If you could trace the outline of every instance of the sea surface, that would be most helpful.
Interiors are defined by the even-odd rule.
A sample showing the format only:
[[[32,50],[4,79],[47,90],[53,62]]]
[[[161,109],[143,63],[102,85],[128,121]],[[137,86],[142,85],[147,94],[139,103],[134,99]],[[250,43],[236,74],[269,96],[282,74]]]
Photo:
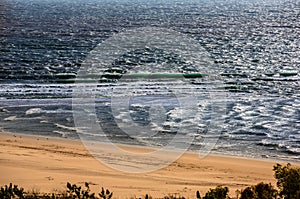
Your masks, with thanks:
[[[212,153],[247,157],[280,159],[300,162],[300,0],[186,0],[161,0],[155,1],[135,0],[108,1],[104,0],[4,0],[0,2],[0,131],[58,137],[69,139],[85,139],[103,141],[103,136],[108,137],[110,142],[160,147],[168,145],[173,138],[178,139],[176,146],[180,147],[182,142],[189,141],[189,150],[197,151],[207,144],[211,144]],[[192,39],[205,51],[210,62],[204,71],[215,77],[174,78],[166,74],[201,74],[203,68],[194,65],[180,56],[163,49],[154,48],[147,46],[126,53],[114,61],[110,66],[100,67],[97,75],[77,77],[80,71],[87,72],[89,56],[94,49],[109,39],[129,30],[140,30],[145,27],[162,30],[171,30]],[[101,133],[86,131],[81,126],[76,110],[85,122],[89,122],[90,107],[95,107],[94,111]],[[143,78],[121,78],[129,74],[145,74]],[[156,77],[146,74],[161,74]],[[91,87],[94,95],[89,94]],[[184,135],[178,138],[176,134]]]

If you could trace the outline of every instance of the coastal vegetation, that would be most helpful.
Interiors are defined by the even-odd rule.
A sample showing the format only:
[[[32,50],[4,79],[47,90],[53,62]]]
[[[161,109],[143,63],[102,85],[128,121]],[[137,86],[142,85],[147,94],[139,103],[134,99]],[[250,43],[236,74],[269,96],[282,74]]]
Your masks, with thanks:
[[[255,185],[247,187],[241,190],[236,190],[236,197],[229,197],[229,187],[218,186],[215,188],[209,190],[202,198],[199,190],[195,194],[195,198],[200,199],[300,199],[300,167],[293,166],[289,163],[286,165],[277,164],[273,166],[274,176],[277,181],[276,188],[270,183],[261,182]],[[26,192],[23,187],[18,187],[18,185],[14,185],[11,183],[8,185],[2,186],[0,190],[0,199],[11,199],[15,198],[24,199],[113,199],[113,193],[109,190],[102,187],[100,193],[95,193],[90,190],[89,183],[85,182],[83,187],[68,182],[66,186],[66,190],[59,193],[46,193]],[[165,199],[183,199],[186,197],[179,195],[168,195],[162,198]],[[150,195],[146,194],[146,195],[142,197],[137,197],[143,199],[153,199]],[[136,196],[131,198],[136,199]]]

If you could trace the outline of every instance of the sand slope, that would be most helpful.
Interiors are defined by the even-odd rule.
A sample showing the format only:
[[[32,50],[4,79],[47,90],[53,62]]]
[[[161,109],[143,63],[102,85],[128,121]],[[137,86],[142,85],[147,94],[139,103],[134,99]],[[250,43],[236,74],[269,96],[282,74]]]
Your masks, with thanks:
[[[0,184],[3,185],[12,182],[21,186],[28,190],[35,190],[43,192],[58,191],[65,189],[66,182],[76,183],[91,182],[93,191],[99,191],[102,186],[114,192],[114,198],[128,198],[134,196],[141,197],[147,193],[156,197],[161,197],[168,194],[174,194],[179,193],[185,197],[194,198],[196,190],[199,190],[202,196],[209,188],[213,188],[218,185],[224,185],[229,187],[231,191],[231,195],[235,196],[235,190],[260,182],[271,182],[275,185],[272,169],[275,162],[231,157],[215,156],[211,155],[199,160],[198,154],[187,153],[178,160],[167,167],[150,173],[138,174],[133,174],[117,171],[107,167],[91,156],[90,154],[80,142],[71,140],[29,136],[14,134],[1,133],[0,136]],[[132,150],[142,150],[138,148],[128,147]]]

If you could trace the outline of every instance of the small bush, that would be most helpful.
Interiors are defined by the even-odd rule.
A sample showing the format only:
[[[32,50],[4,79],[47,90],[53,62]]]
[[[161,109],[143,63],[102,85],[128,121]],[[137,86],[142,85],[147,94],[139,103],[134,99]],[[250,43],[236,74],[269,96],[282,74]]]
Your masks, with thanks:
[[[1,187],[0,192],[0,198],[2,199],[6,199],[17,198],[15,197],[22,199],[24,198],[24,189],[22,188],[18,188],[18,186],[16,185],[13,186],[11,182],[8,187],[8,185],[6,185],[3,187]]]
[[[299,199],[300,197],[300,168],[294,167],[292,167],[289,163],[285,166],[283,166],[279,164],[275,165],[273,169],[275,173],[274,176],[277,180],[277,186],[278,186],[280,193],[279,191],[280,196],[282,196],[286,199]]]
[[[111,199],[113,194],[113,193],[108,190],[109,189],[104,190],[103,186],[102,189],[102,190],[99,194],[100,198],[105,199]]]
[[[229,191],[228,187],[217,186],[215,189],[209,189],[211,190],[207,192],[203,198],[204,199],[230,199],[230,197],[228,195]]]
[[[258,184],[250,187],[248,187],[243,190],[242,190],[240,199],[276,199],[277,197],[277,190],[270,184],[266,184],[262,182]]]
[[[71,185],[68,181],[67,186],[67,188],[68,198],[76,199],[74,198],[81,199],[94,199],[95,197],[95,193],[90,193],[89,183],[85,182],[85,185],[86,189],[84,190],[80,187],[82,186],[78,186],[75,184]]]

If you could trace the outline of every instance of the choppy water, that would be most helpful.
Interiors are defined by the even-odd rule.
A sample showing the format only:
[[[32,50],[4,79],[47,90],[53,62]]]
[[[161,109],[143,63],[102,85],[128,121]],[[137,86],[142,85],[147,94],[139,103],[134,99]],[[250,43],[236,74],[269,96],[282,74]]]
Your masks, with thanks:
[[[72,138],[78,138],[73,118],[72,99],[74,84],[65,80],[74,77],[86,59],[90,51],[107,38],[131,28],[148,27],[146,26],[168,28],[182,33],[197,40],[207,52],[222,83],[221,88],[227,97],[223,100],[227,111],[222,117],[223,121],[219,139],[213,150],[220,153],[254,157],[267,157],[299,161],[300,147],[300,26],[300,2],[296,0],[284,1],[269,0],[263,1],[256,0],[248,1],[204,1],[112,1],[96,0],[80,1],[32,0],[28,1],[16,0],[0,1],[0,113],[0,128],[5,131]],[[202,90],[197,97],[200,103],[206,85],[201,78],[190,80],[186,84],[165,82],[161,79],[118,84],[114,82],[99,82],[96,88],[98,92],[96,103],[97,117],[111,133],[107,135],[113,142],[158,146],[165,145],[174,135],[178,126],[196,125],[198,130],[184,133],[196,136],[190,150],[200,149],[206,129],[216,130],[221,128],[206,127],[211,117],[192,115],[193,110],[187,109],[183,112],[176,108],[176,103],[168,95],[168,89],[182,90],[187,89]],[[113,66],[123,70],[128,74],[144,71],[151,73],[155,72],[184,73],[200,72],[174,55],[167,54],[157,49],[140,49],[126,55],[115,62]],[[150,137],[144,135],[136,139],[124,134],[120,129],[128,124],[128,113],[134,121],[142,126],[151,122],[149,103],[154,104],[157,100],[164,104],[166,118],[158,118],[166,121],[160,127],[154,118],[152,128],[160,134]],[[124,99],[126,94],[125,89],[132,93],[134,89],[138,92],[143,93],[142,97],[132,98],[130,110],[123,110],[118,114],[109,114],[111,105],[109,98],[113,88],[120,89],[121,93],[113,92],[117,99]],[[205,112],[197,101],[197,110]],[[168,68],[162,66],[167,60]]]

